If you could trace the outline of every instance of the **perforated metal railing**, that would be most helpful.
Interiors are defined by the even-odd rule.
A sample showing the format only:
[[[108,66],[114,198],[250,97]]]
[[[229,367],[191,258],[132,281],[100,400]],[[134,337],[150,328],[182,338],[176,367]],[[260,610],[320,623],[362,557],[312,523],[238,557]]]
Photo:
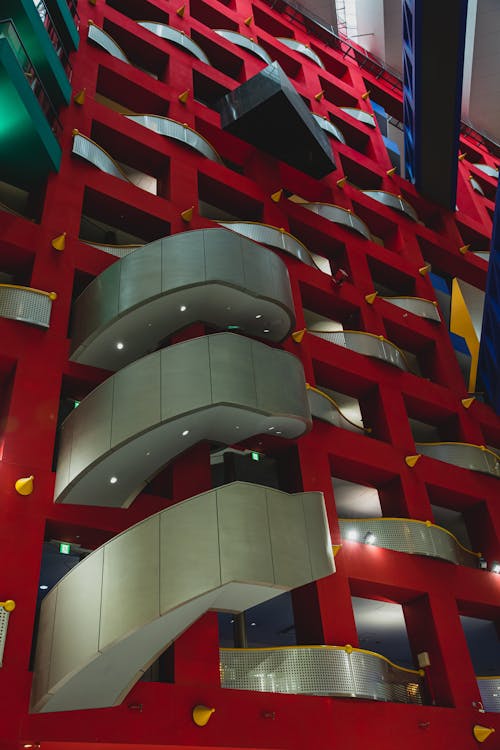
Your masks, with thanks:
[[[6,284],[0,284],[0,317],[21,321],[45,328],[49,328],[52,303],[57,297],[56,293],[33,289],[28,287]]]
[[[500,676],[481,676],[477,678],[478,685],[484,709],[488,712],[500,712]]]
[[[423,704],[423,672],[399,667],[378,654],[349,646],[299,646],[295,647],[243,649],[220,649],[221,686],[225,688],[266,692],[326,696],[340,696],[382,701]]]
[[[240,33],[224,29],[214,29],[214,32],[226,40],[239,47],[245,49],[250,52],[255,56],[263,60],[266,64],[270,64],[272,60],[266,51],[262,47],[252,40]]]
[[[405,371],[410,370],[401,350],[394,344],[383,337],[365,332],[355,331],[325,331],[308,328],[308,332],[331,343],[344,347],[361,354],[385,361]]]
[[[488,474],[495,477],[500,478],[500,459],[498,455],[485,446],[458,442],[429,442],[427,443],[416,443],[416,447],[418,452],[432,458],[470,470]]]
[[[465,566],[477,568],[479,563],[480,553],[473,552],[461,544],[451,532],[430,522],[401,518],[357,518],[355,519],[339,519],[341,534],[343,539],[362,542],[370,535],[370,544],[383,548],[406,553],[434,557]]]

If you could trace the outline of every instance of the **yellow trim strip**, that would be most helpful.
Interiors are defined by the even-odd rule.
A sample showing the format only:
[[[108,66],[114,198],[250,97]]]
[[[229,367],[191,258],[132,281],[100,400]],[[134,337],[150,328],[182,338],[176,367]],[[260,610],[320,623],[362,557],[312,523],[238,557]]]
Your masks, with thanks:
[[[463,442],[453,441],[443,441],[441,442],[423,442],[415,443],[416,446],[421,445],[431,445],[435,446],[440,445],[458,445],[476,448],[477,449],[489,453],[494,456],[497,461],[500,461],[500,456],[485,446]]]
[[[452,537],[458,546],[468,553],[479,558],[483,553],[473,551],[464,546],[457,538],[454,534],[447,529],[429,521],[422,521],[417,519],[396,517],[387,517],[362,518],[339,518],[340,521],[345,521],[353,523],[364,522],[375,523],[385,521],[396,521],[414,523],[436,528]]]
[[[348,423],[356,428],[368,433],[370,433],[372,430],[361,425],[357,425],[344,415],[340,407],[334,399],[329,395],[316,387],[306,383],[306,389],[317,393],[325,398],[329,402],[332,404],[342,418]]]
[[[79,136],[91,143],[95,146],[110,159],[120,173],[124,178],[127,181],[134,186],[138,187],[125,173],[116,161],[107,150],[100,146],[99,144],[89,137],[83,134],[78,131],[73,133],[73,138]],[[85,158],[84,156],[80,158]],[[100,171],[105,171],[104,169]]]
[[[498,675],[494,675],[496,676],[476,676],[476,679],[479,680],[500,680],[500,676]]]
[[[56,292],[50,292],[20,285],[0,283],[0,288],[11,288],[39,294],[48,297],[53,301],[58,298]]]
[[[355,217],[363,224],[371,238],[372,236],[371,231],[367,224],[353,211],[345,208],[337,204],[322,202],[307,201],[299,205],[317,205],[333,207]]]
[[[186,124],[167,117],[149,113],[135,113],[131,115],[127,115],[126,113],[119,113],[126,117],[133,117],[137,116],[142,117],[149,117],[166,120],[174,123],[192,132],[203,140],[214,152],[221,161],[222,163],[222,158],[218,152],[208,140],[200,133],[193,128]],[[159,133],[160,136],[165,134]]]
[[[391,341],[381,335],[374,334],[369,332],[346,329],[339,331],[316,331],[313,329],[305,329],[311,333],[341,333],[358,334],[375,338],[379,340],[389,344],[395,348],[399,352],[402,357],[405,364],[409,372],[411,372],[411,368],[410,368],[405,356],[404,352],[395,344]]]
[[[375,652],[351,646],[315,645],[296,645],[298,646],[264,647],[260,648],[256,647],[243,649],[237,648],[222,647],[218,650],[225,652],[262,652],[283,651],[287,650],[292,651],[299,649],[320,650],[328,650],[343,651],[349,653],[354,652],[361,653],[376,657],[386,662],[395,669],[419,676],[423,676],[423,671],[411,669],[399,666],[384,656]]]
[[[79,241],[85,244],[97,247],[103,246],[113,248],[123,248],[121,249],[130,248],[134,248],[138,249],[139,248],[144,247],[144,245],[127,244],[120,245],[102,242],[102,243],[95,242],[79,238]]]

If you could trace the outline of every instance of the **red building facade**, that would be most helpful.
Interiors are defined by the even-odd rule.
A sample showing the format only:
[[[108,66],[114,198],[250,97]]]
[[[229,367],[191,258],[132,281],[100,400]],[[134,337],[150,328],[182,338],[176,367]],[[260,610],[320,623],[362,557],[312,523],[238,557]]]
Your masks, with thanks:
[[[9,618],[0,678],[1,712],[0,747],[80,748],[87,747],[251,748],[422,747],[474,748],[474,725],[500,730],[498,712],[482,710],[482,693],[461,617],[497,622],[500,614],[500,579],[491,569],[500,557],[499,467],[500,422],[491,409],[468,391],[429,272],[451,284],[455,278],[484,290],[488,263],[474,252],[489,249],[496,182],[476,164],[495,166],[494,155],[472,133],[462,136],[456,213],[447,212],[425,200],[395,171],[371,101],[396,121],[401,119],[401,87],[356,50],[321,33],[313,23],[280,2],[272,8],[260,0],[192,0],[181,7],[165,0],[79,2],[81,48],[71,56],[74,101],[60,112],[62,161],[59,172],[32,188],[25,212],[0,210],[0,258],[11,285],[54,293],[47,330],[1,316],[2,435],[0,460],[2,587],[0,599],[16,601]],[[371,696],[348,686],[326,695],[221,687],[218,615],[210,610],[178,637],[168,652],[168,678],[136,682],[117,705],[104,708],[37,713],[30,711],[43,542],[65,541],[78,550],[93,550],[148,517],[214,487],[213,441],[203,438],[175,456],[127,508],[54,502],[60,424],[70,402],[80,403],[112,376],[111,370],[71,360],[75,298],[133,245],[138,247],[182,233],[216,227],[231,221],[274,228],[261,251],[278,253],[289,274],[295,320],[284,340],[268,340],[266,330],[252,337],[299,358],[311,391],[325,403],[302,436],[289,439],[269,431],[231,444],[235,450],[274,459],[282,492],[323,492],[337,572],[292,589],[296,646],[332,646],[388,664],[361,640],[352,599],[399,604],[404,621],[415,672],[393,671],[381,680],[403,685],[403,697]],[[343,140],[328,133],[337,168],[317,180],[222,130],[217,105],[220,98],[262,70],[267,62],[249,42],[279,63],[310,110],[339,130]],[[136,114],[170,119],[201,135],[218,154],[217,160],[124,116]],[[474,556],[445,529],[448,555],[425,548],[425,534],[441,526],[434,507],[461,514]],[[338,500],[344,486],[378,491],[379,517],[348,522]],[[203,319],[167,329],[161,348],[229,329],[236,336],[249,336],[240,326],[216,324]],[[150,25],[167,26],[196,43],[210,62],[195,57],[178,36],[163,38]],[[360,412],[356,427],[337,410],[340,395]],[[205,726],[196,726],[192,712],[196,704],[216,709]],[[307,263],[277,239],[280,233],[314,255]],[[77,139],[83,137],[92,158],[73,153]],[[421,553],[407,541],[417,527]],[[222,28],[242,36],[227,39],[216,32]],[[305,46],[295,50],[279,38],[292,39]],[[422,424],[433,439],[422,440]],[[334,220],[325,205],[337,207]]]

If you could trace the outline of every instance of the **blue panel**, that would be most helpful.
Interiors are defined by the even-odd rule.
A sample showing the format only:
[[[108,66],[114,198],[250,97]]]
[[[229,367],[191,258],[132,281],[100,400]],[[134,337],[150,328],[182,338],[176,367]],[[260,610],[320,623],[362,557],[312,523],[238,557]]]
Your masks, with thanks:
[[[497,191],[491,250],[487,282],[478,370],[479,381],[486,394],[487,399],[500,416],[500,182]]]

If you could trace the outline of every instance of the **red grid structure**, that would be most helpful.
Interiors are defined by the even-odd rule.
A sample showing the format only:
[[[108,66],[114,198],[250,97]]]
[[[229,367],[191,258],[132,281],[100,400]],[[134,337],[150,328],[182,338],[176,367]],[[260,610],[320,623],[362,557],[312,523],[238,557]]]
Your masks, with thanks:
[[[500,729],[499,715],[482,716],[472,704],[481,699],[459,614],[500,619],[500,578],[490,573],[345,541],[336,558],[337,574],[293,593],[298,644],[359,645],[350,596],[363,596],[402,603],[413,653],[428,651],[432,660],[427,677],[437,706],[412,706],[352,700],[221,690],[216,615],[207,614],[175,643],[175,684],[137,683],[123,704],[112,709],[37,716],[27,714],[32,674],[29,669],[42,542],[47,534],[92,547],[166,506],[211,487],[208,445],[201,444],[172,462],[168,492],[158,481],[158,494],[144,494],[127,510],[54,505],[52,463],[61,393],[81,399],[107,377],[109,373],[69,362],[68,326],[74,290],[104,270],[115,259],[79,240],[81,213],[127,228],[145,242],[186,230],[215,226],[199,212],[199,200],[245,219],[288,229],[310,249],[349,271],[349,281],[334,289],[330,277],[285,255],[293,291],[298,330],[304,327],[303,307],[390,340],[417,356],[423,376],[405,372],[306,334],[301,344],[287,338],[282,347],[301,358],[308,382],[329,387],[358,398],[370,434],[352,433],[315,420],[313,430],[294,444],[267,437],[264,447],[271,455],[290,451],[296,466],[294,484],[324,492],[333,543],[341,544],[331,475],[378,488],[384,515],[432,521],[431,502],[464,512],[473,546],[489,559],[500,559],[498,480],[424,457],[411,469],[404,458],[416,453],[408,416],[440,426],[449,440],[500,447],[500,424],[490,408],[477,401],[467,410],[460,401],[468,395],[445,324],[434,325],[378,299],[370,306],[364,299],[384,279],[418,297],[435,299],[431,282],[418,271],[428,262],[441,271],[484,288],[488,266],[461,246],[487,250],[492,224],[494,181],[471,165],[476,162],[494,165],[493,155],[464,133],[458,181],[458,214],[447,213],[426,201],[403,178],[386,174],[392,167],[380,131],[358,122],[339,108],[352,106],[372,113],[367,91],[396,119],[401,119],[401,91],[357,61],[308,34],[305,25],[259,0],[189,0],[182,18],[173,0],[79,3],[81,47],[72,57],[74,93],[86,89],[85,105],[73,104],[61,113],[63,158],[59,174],[50,176],[37,222],[0,211],[0,256],[3,268],[31,287],[57,292],[50,328],[43,332],[18,322],[0,318],[0,372],[2,383],[0,546],[2,561],[2,597],[16,599],[0,676],[0,747],[9,750],[39,742],[43,749],[122,746],[286,748],[383,747],[475,747],[471,729],[476,722]],[[265,67],[263,61],[218,37],[215,28],[231,29],[252,38],[277,59],[313,112],[329,118],[343,131],[348,145],[331,140],[338,170],[318,182],[221,131],[214,101]],[[120,116],[102,97],[116,101],[118,110],[163,115],[191,126],[207,138],[231,167],[213,162]],[[158,195],[152,195],[71,155],[73,129],[92,138],[115,158],[158,178]],[[330,202],[357,213],[383,243],[368,241],[284,198],[275,203],[270,196],[281,188],[312,201]],[[209,66],[139,26],[134,19],[164,22],[186,33],[204,49],[213,64]],[[365,196],[360,189],[382,189],[407,198],[422,220],[418,224]],[[86,40],[89,21],[106,30],[122,48],[132,64],[126,64]],[[292,37],[311,46],[325,64],[325,70],[278,42],[276,36]],[[216,706],[216,714],[203,730],[191,723],[191,708],[196,702]],[[22,498],[13,490],[16,479],[34,474],[35,491]],[[66,232],[65,252],[55,252],[50,241]],[[484,187],[485,197],[473,191],[468,178],[472,174]],[[176,335],[173,340],[201,333],[199,326]],[[193,205],[195,210],[188,226],[180,214]],[[262,437],[245,444],[262,451]],[[189,89],[185,105],[177,97]]]

